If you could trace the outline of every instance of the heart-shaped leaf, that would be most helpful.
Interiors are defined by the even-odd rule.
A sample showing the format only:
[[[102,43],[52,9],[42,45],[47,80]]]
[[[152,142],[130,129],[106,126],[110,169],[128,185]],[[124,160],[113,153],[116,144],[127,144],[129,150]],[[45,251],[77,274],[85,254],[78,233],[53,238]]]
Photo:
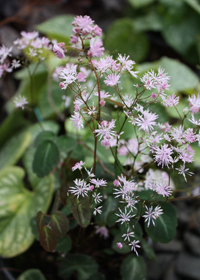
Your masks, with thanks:
[[[53,233],[51,229],[47,227],[43,227],[40,231],[39,234],[39,238],[41,246],[46,250],[46,251],[51,252],[54,250],[58,243],[58,239]]]
[[[9,167],[4,169],[0,173],[0,217],[1,221],[0,226],[0,255],[7,257],[13,257],[27,250],[34,240],[34,235],[33,235],[30,222],[33,217],[36,217],[37,212],[41,210],[41,211],[46,212],[47,209],[51,200],[53,189],[53,179],[51,175],[40,180],[33,192],[26,189],[23,185],[22,180],[25,174],[23,169],[18,167]]]
[[[52,231],[56,236],[61,238],[65,236],[69,229],[69,221],[63,212],[57,210],[52,213],[51,218],[50,224]]]

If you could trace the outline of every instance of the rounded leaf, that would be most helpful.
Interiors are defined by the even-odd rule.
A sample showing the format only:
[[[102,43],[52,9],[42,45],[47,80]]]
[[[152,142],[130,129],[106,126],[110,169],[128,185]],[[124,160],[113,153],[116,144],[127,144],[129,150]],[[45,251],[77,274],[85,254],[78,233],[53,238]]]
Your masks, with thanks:
[[[61,135],[63,136],[59,136],[56,140],[56,145],[57,145],[60,152],[60,155],[63,160],[67,157],[68,152],[71,151],[76,148],[77,144],[76,139],[73,138],[69,136]]]
[[[43,177],[47,175],[57,166],[59,159],[59,151],[55,143],[49,140],[44,140],[37,148],[34,156],[33,165],[33,170],[37,175],[39,178]]]
[[[69,221],[68,219],[63,212],[57,210],[53,212],[51,216],[50,224],[52,231],[56,236],[61,238],[64,237],[69,230]]]
[[[106,34],[105,39],[105,48],[109,50],[113,55],[116,58],[120,52],[122,55],[126,54],[130,55],[130,58],[138,62],[143,60],[146,56],[148,52],[149,46],[149,42],[145,34],[143,33],[139,33],[135,30],[132,19],[123,18],[116,21],[111,25]]]
[[[63,237],[65,238],[60,238],[58,242],[58,244],[55,249],[57,252],[61,253],[65,253],[65,254],[69,252],[71,250],[72,246],[72,244],[71,239],[67,236]]]
[[[163,210],[163,214],[158,217],[155,221],[155,227],[151,222],[148,228],[146,224],[145,225],[145,229],[147,233],[152,239],[155,242],[169,243],[175,236],[176,235],[177,219],[177,213],[175,208],[172,204],[168,203],[165,203],[167,204],[161,206]]]
[[[78,280],[88,280],[90,276],[91,276],[96,273],[98,269],[98,265],[95,260],[91,257],[87,255],[81,254],[75,254],[71,255],[67,255],[63,261],[60,266],[59,272],[59,276],[65,279],[70,277],[74,272],[77,272],[78,278]]]
[[[40,243],[41,245],[46,251],[51,252],[54,250],[58,243],[58,239],[53,233],[51,229],[47,227],[43,227],[40,231],[39,236]]]
[[[55,134],[51,131],[42,131],[42,132],[38,134],[34,142],[35,147],[38,147],[43,141],[48,140],[53,140],[55,138]]]
[[[146,275],[147,271],[145,262],[143,258],[135,256],[136,255],[132,254],[128,256],[127,256],[122,263],[120,269],[120,273],[122,277],[122,280],[142,280],[146,279]]]
[[[26,271],[20,275],[17,279],[18,280],[44,280],[46,279],[43,274],[42,274],[40,270],[36,269],[30,269]]]
[[[69,43],[70,37],[71,34],[72,36],[72,24],[71,24],[74,19],[74,16],[70,15],[59,15],[47,20],[40,24],[36,26],[36,29],[40,32],[46,35],[51,39],[57,39],[58,42],[62,42],[63,41],[67,43]]]

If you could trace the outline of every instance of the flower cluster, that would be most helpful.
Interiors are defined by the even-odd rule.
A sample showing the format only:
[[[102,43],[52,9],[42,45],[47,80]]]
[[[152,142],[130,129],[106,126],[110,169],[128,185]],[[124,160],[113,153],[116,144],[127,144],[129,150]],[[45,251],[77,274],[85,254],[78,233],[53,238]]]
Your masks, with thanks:
[[[149,108],[150,104],[156,105],[159,101],[162,107],[176,107],[179,103],[179,96],[168,94],[170,77],[160,66],[157,71],[150,70],[142,76],[138,71],[134,71],[135,62],[126,55],[119,54],[117,58],[104,54],[103,42],[100,38],[102,31],[89,16],[76,16],[72,24],[73,28],[70,42],[72,46],[67,46],[62,42],[50,42],[46,37],[40,38],[38,32],[21,32],[22,37],[14,43],[21,49],[27,49],[29,57],[38,57],[40,61],[44,59],[43,51],[50,50],[61,60],[62,66],[58,66],[53,73],[53,78],[64,92],[63,98],[67,108],[71,105],[69,109],[71,116],[69,120],[74,128],[81,136],[81,130],[87,126],[88,130],[84,139],[93,137],[94,145],[81,142],[93,153],[94,164],[92,169],[88,169],[87,158],[78,162],[72,167],[72,171],[80,172],[81,176],[72,180],[68,189],[68,195],[73,196],[77,199],[87,198],[95,220],[98,216],[103,217],[105,203],[108,194],[114,199],[115,205],[104,217],[108,218],[107,214],[115,216],[116,227],[124,231],[121,235],[121,242],[117,242],[117,246],[120,250],[127,243],[137,256],[140,241],[135,231],[142,218],[147,228],[156,227],[156,222],[164,212],[161,201],[166,200],[173,195],[174,185],[170,175],[172,171],[182,175],[185,180],[193,174],[187,165],[194,161],[194,154],[193,143],[200,145],[200,119],[196,116],[200,108],[200,94],[188,97],[188,108],[184,108],[180,114],[181,121],[176,126],[168,122],[160,123],[160,112],[154,112],[154,106]],[[1,46],[0,51],[0,77],[3,72],[18,66],[18,62],[13,60],[11,67],[6,64],[6,60],[11,54],[12,49]],[[138,78],[139,84],[134,84],[131,92],[124,91],[123,75],[128,75],[130,79]],[[95,228],[95,233],[105,238],[110,235],[103,218],[102,224]],[[78,54],[71,64],[64,61],[66,50],[70,48]],[[113,177],[113,185],[111,179],[98,178],[96,167],[97,161],[105,174]],[[23,108],[28,103],[25,97],[21,96],[14,101],[16,107]],[[105,151],[109,164],[114,164],[113,170],[102,161],[102,153],[97,151],[98,147]],[[147,199],[141,198],[140,194],[147,191],[152,195]],[[89,48],[85,46],[85,40],[89,41]],[[84,55],[84,67],[81,63]],[[156,196],[158,200],[152,200]],[[111,190],[107,190],[112,185]],[[74,62],[77,57],[77,63]]]

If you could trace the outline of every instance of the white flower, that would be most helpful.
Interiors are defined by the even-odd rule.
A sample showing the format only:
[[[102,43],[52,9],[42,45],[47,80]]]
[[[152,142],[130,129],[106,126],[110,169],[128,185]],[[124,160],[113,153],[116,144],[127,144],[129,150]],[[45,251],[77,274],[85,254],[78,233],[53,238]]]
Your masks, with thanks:
[[[139,241],[135,241],[135,240],[128,245],[131,246],[131,250],[135,250],[134,251],[138,257],[137,247],[138,248],[140,248],[140,245],[138,245]]]
[[[24,96],[19,95],[19,97],[16,97],[14,101],[16,107],[22,107],[20,108],[24,109],[24,105],[28,104],[28,102]]]

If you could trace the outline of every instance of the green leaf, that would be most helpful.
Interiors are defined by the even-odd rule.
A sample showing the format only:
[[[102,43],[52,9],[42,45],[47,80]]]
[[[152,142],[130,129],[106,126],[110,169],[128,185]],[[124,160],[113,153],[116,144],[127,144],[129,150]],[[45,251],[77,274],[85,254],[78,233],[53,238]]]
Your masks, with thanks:
[[[181,54],[186,54],[190,47],[196,43],[197,43],[197,38],[200,32],[199,17],[195,12],[188,10],[188,6],[184,9],[171,9],[167,10],[165,14],[165,18],[163,24],[162,34],[167,43],[178,52]]]
[[[59,42],[64,42],[67,44],[69,43],[70,39],[70,35],[72,35],[72,21],[74,20],[74,16],[70,15],[61,15],[54,17],[36,26],[36,29],[42,33],[43,33],[49,37],[51,39],[55,39]]]
[[[128,0],[129,3],[135,8],[140,8],[150,4],[154,2],[156,0]]]
[[[67,255],[61,264],[59,270],[59,276],[65,279],[70,277],[74,272],[77,272],[78,280],[88,280],[90,276],[91,276],[96,273],[98,269],[98,265],[95,260],[91,257],[87,255],[81,254],[75,254],[71,255]]]
[[[200,4],[199,0],[184,0],[187,4],[193,8],[194,10],[200,14]]]
[[[73,215],[78,224],[82,227],[86,227],[90,224],[91,216],[91,209],[89,203],[89,199],[88,197],[84,197],[86,198],[81,197],[78,199],[74,198],[76,197],[71,197],[70,201],[71,205],[71,209],[73,213]]]
[[[135,254],[130,254],[132,255],[127,256],[122,263],[120,269],[120,273],[122,277],[122,280],[142,280],[146,279],[146,277],[147,271],[145,262],[143,258],[135,256]]]
[[[184,64],[177,60],[166,57],[162,57],[161,59],[152,63],[144,63],[139,65],[137,70],[141,72],[145,72],[151,69],[155,70],[157,72],[158,67],[161,66],[161,68],[165,69],[165,73],[167,73],[170,77],[170,92],[179,91],[186,91],[190,89],[194,89],[197,86],[198,82],[198,76],[188,67]]]
[[[154,260],[156,259],[156,255],[151,245],[143,238],[141,240],[141,244],[144,251],[146,255],[149,259]]]
[[[51,252],[54,250],[58,243],[58,239],[53,233],[51,229],[47,227],[43,227],[40,231],[39,234],[39,238],[41,246],[46,250],[46,251]]]
[[[53,189],[53,180],[52,176],[46,177],[39,182],[35,188],[34,192],[31,192],[24,188],[22,181],[24,174],[24,169],[17,167],[7,167],[0,172],[0,217],[1,221],[0,226],[0,254],[4,257],[13,257],[23,252],[28,249],[34,240],[34,235],[33,235],[30,223],[32,218],[35,217],[38,211],[46,212],[51,200]]]
[[[32,142],[34,142],[36,138],[39,134],[40,133],[44,131],[51,131],[55,134],[57,134],[59,130],[59,126],[56,122],[52,121],[42,121],[44,122],[37,123],[29,127],[28,130],[31,133],[32,137]]]
[[[61,135],[63,136],[59,136],[56,140],[56,144],[58,147],[60,154],[61,159],[63,159],[63,160],[67,157],[68,153],[76,148],[77,144],[76,139],[73,138],[69,136]]]
[[[152,239],[155,242],[169,243],[175,236],[176,235],[177,219],[177,215],[175,207],[172,204],[168,203],[161,206],[163,210],[163,214],[158,217],[155,221],[155,227],[151,222],[149,227],[148,228],[146,223],[145,225],[145,229],[147,233]]]
[[[33,188],[34,190],[35,188],[40,181],[42,179],[38,177],[33,171],[32,164],[33,166],[33,160],[36,148],[32,145],[29,146],[24,155],[22,159],[24,167],[25,167],[27,173],[28,179]]]
[[[64,102],[62,98],[63,94],[62,90],[59,85],[58,83],[52,82],[49,87],[46,83],[41,87],[39,94],[38,103],[38,107],[40,111],[43,118],[45,119],[55,115],[58,112],[60,112],[64,110],[64,106],[63,102]]]
[[[63,237],[65,238],[60,238],[58,242],[58,244],[55,249],[57,252],[61,253],[65,253],[65,254],[69,252],[71,250],[72,246],[72,244],[71,239],[67,236]]]
[[[69,230],[69,221],[63,212],[57,210],[52,213],[51,218],[50,224],[53,234],[60,238],[64,237]]]
[[[170,80],[171,88],[178,91],[182,91],[195,88],[199,80],[197,75],[188,67],[184,64],[176,60],[165,57],[163,57],[162,59],[161,57],[160,64],[161,68],[164,68],[166,73],[171,77]]]
[[[142,31],[147,31],[151,30],[156,31],[161,31],[162,29],[162,25],[163,17],[153,9],[154,10],[150,11],[146,14],[144,16],[138,17],[135,19],[134,20],[134,27],[135,27],[137,31],[141,32]]]
[[[53,142],[49,140],[44,140],[37,148],[34,156],[33,165],[33,170],[37,175],[39,178],[43,177],[47,175],[57,166],[59,159],[59,151],[57,147]]]
[[[107,218],[109,214],[110,216],[111,212],[115,211],[118,205],[119,200],[115,198],[112,196],[108,196],[106,200],[103,202],[102,209],[102,214],[97,216],[96,215],[96,220],[98,221],[102,221],[103,219],[104,223]]]
[[[36,269],[31,269],[27,270],[18,277],[17,280],[46,280],[46,279],[43,274],[42,274],[40,270]]]
[[[28,132],[23,132],[13,136],[12,138],[8,140],[0,150],[0,169],[3,169],[4,167],[12,165],[16,163],[21,157],[30,143],[31,141],[31,134]]]
[[[34,146],[37,147],[44,141],[47,140],[54,140],[55,136],[56,137],[54,133],[51,131],[42,131],[42,132],[38,134],[34,142]]]
[[[128,244],[123,244],[123,245],[122,249],[119,249],[117,245],[118,242],[124,243],[124,239],[122,238],[122,234],[120,233],[116,235],[115,236],[112,243],[112,249],[116,251],[117,253],[121,254],[125,254],[129,252],[130,252],[130,246],[129,248]]]
[[[111,52],[112,53],[115,59],[118,55],[118,53],[124,54],[128,54],[132,60],[134,60],[137,62],[144,60],[148,52],[149,48],[149,42],[145,34],[143,33],[139,33],[135,30],[133,21],[132,20],[127,18],[123,18],[123,19],[116,20],[110,27],[107,32],[105,36],[105,48]]]
[[[29,123],[29,121],[23,117],[23,110],[16,110],[16,111],[9,115],[2,123],[0,127],[0,133],[1,137],[0,138],[0,145],[1,147],[5,142],[17,132],[19,133],[19,131],[26,127]]]
[[[42,211],[38,211],[36,219],[37,227],[38,231],[40,231],[45,225],[44,215]]]

